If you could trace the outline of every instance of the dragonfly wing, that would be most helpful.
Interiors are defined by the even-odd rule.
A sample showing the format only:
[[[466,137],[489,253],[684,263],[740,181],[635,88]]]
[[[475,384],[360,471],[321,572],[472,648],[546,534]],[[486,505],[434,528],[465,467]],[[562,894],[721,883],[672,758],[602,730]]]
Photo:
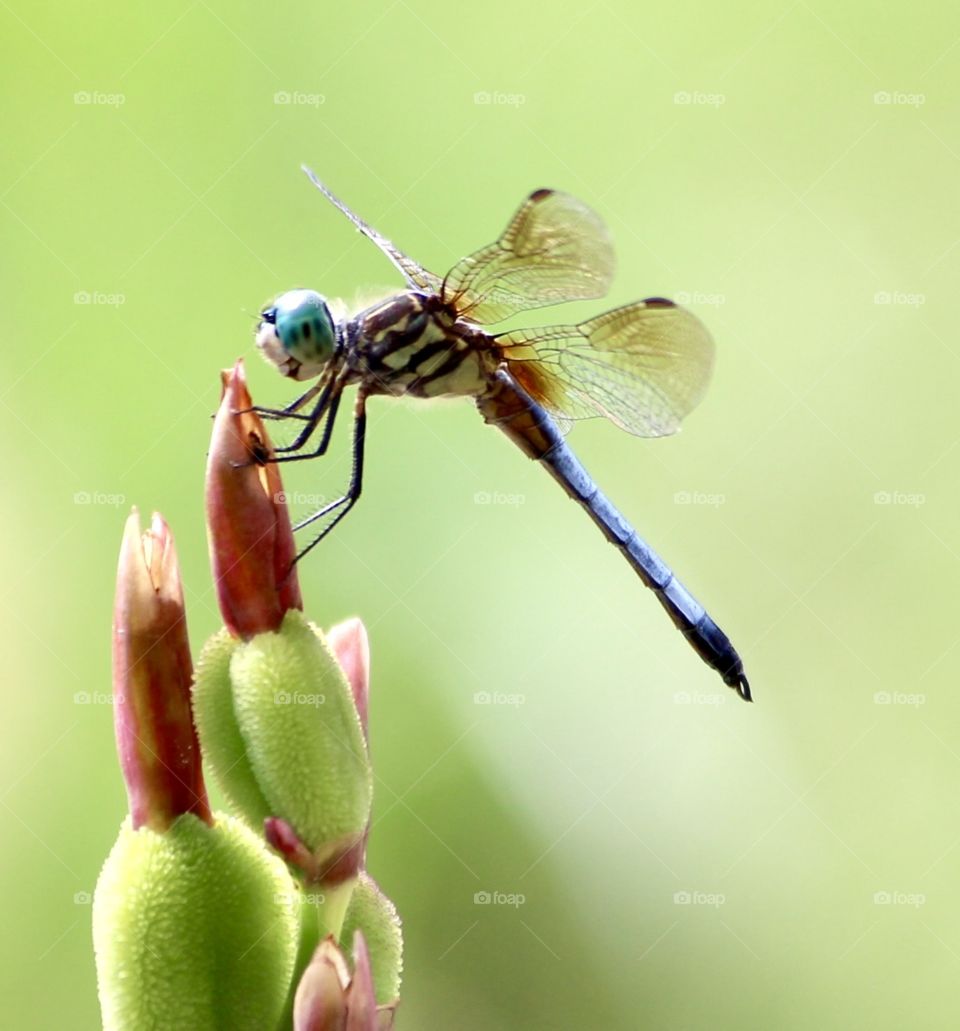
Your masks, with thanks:
[[[522,311],[574,300],[601,297],[608,291],[615,265],[611,240],[602,220],[590,207],[568,194],[543,188],[532,193],[519,208],[499,240],[460,260],[444,278],[443,299],[454,306],[460,316],[479,324],[495,323]]]
[[[683,418],[700,402],[712,373],[714,354],[713,340],[698,318],[667,300],[652,298],[612,310],[580,325],[557,326],[511,332],[495,337],[511,374],[533,398],[562,419],[574,420],[602,415],[630,433],[648,438],[676,433]]]
[[[439,293],[442,283],[440,277],[428,271],[402,252],[350,209],[306,166],[301,167],[311,181],[335,207],[343,213],[361,233],[373,241],[404,275],[410,287],[432,293]]]

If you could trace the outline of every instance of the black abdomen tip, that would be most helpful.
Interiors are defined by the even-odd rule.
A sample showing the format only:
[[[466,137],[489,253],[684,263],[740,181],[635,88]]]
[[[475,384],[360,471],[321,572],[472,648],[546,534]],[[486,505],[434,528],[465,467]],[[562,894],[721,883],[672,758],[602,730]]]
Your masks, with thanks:
[[[738,672],[729,674],[723,678],[725,683],[736,690],[738,694],[744,701],[749,702],[753,701],[748,680],[743,672]]]

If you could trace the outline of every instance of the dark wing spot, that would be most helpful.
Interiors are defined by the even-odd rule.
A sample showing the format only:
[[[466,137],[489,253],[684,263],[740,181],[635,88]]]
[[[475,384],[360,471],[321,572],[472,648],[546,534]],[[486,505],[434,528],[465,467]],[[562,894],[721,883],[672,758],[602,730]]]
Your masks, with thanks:
[[[678,306],[671,300],[659,297],[652,297],[644,300],[644,304],[648,307],[655,308],[674,308]]]
[[[553,195],[555,191],[552,189],[546,188],[542,188],[533,192],[528,199],[532,202],[540,202]]]

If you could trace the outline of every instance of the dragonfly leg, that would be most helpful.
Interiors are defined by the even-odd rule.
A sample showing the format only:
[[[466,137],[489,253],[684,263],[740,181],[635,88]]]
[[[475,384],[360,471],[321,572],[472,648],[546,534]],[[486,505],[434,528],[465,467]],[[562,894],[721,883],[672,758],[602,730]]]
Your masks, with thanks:
[[[324,455],[328,449],[330,442],[340,402],[341,394],[338,392],[331,401],[326,416],[326,421],[317,447],[311,451],[289,454],[277,455],[267,460],[276,463],[306,460]],[[289,447],[277,449],[275,451],[285,452],[292,451],[295,446],[291,445]]]
[[[271,460],[279,462],[317,457],[325,453],[330,440],[342,390],[341,386],[330,383],[323,390],[306,424],[291,444],[274,449],[276,457]],[[293,454],[302,450],[325,416],[326,421],[318,447],[312,452],[301,454]]]
[[[263,418],[276,420],[293,419],[308,421],[313,417],[309,415],[300,414],[299,410],[323,389],[323,384],[315,383],[307,391],[283,408],[279,409],[261,406],[256,406],[236,412],[236,414],[245,414],[252,411]]]
[[[361,494],[363,469],[366,422],[365,402],[367,397],[361,392],[356,398],[353,446],[353,464],[350,481],[346,493],[340,498],[326,505],[293,527],[294,530],[299,530],[333,513],[333,518],[296,557],[294,562],[298,561],[318,544],[351,509]]]
[[[234,464],[238,468],[253,464],[263,465],[273,463],[301,460],[322,456],[328,448],[342,391],[339,387],[331,399],[326,393],[320,399],[309,417],[310,422],[301,432],[292,445],[274,449],[274,455],[268,455],[263,448],[264,454],[257,454],[251,461]],[[318,447],[310,452],[295,454],[282,454],[302,448],[314,431],[325,414],[326,421]]]
[[[245,414],[249,412],[253,412],[265,420],[285,420],[289,419],[308,422],[311,416],[299,413],[289,412],[284,409],[274,409],[257,406],[254,407],[237,412],[236,414]]]

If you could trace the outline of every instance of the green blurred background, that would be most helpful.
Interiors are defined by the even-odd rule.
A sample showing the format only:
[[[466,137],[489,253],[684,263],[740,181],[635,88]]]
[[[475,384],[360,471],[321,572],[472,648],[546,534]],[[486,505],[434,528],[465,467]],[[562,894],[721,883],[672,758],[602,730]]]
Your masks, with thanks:
[[[954,1025],[960,945],[960,751],[956,613],[960,559],[955,283],[960,272],[959,10],[941,1],[916,12],[861,3],[632,4],[623,0],[553,9],[508,3],[209,4],[0,5],[6,143],[0,153],[3,343],[0,394],[6,434],[2,538],[3,729],[2,988],[5,1027],[97,1027],[88,897],[125,809],[108,708],[111,596],[122,523],[130,505],[162,510],[177,533],[195,647],[219,626],[206,557],[200,489],[219,369],[244,354],[258,401],[285,404],[294,391],[253,354],[251,317],[276,291],[307,284],[336,297],[400,282],[386,260],[310,187],[298,166],[307,161],[353,208],[435,271],[495,236],[526,191],[547,184],[583,196],[611,225],[620,261],[611,304],[658,293],[686,300],[716,334],[719,364],[710,393],[677,439],[644,442],[591,422],[570,437],[588,468],[727,630],[744,656],[757,704],[743,706],[692,653],[649,594],[549,478],[483,423],[469,403],[373,401],[363,502],[301,570],[309,613],[323,624],[360,613],[370,629],[374,658],[372,737],[378,781],[370,866],[406,919],[403,1028],[941,1028]],[[333,495],[348,474],[343,423],[333,458],[287,470],[289,491]],[[476,892],[524,895],[523,905],[476,905]],[[515,704],[476,704],[478,691],[520,695]]]

